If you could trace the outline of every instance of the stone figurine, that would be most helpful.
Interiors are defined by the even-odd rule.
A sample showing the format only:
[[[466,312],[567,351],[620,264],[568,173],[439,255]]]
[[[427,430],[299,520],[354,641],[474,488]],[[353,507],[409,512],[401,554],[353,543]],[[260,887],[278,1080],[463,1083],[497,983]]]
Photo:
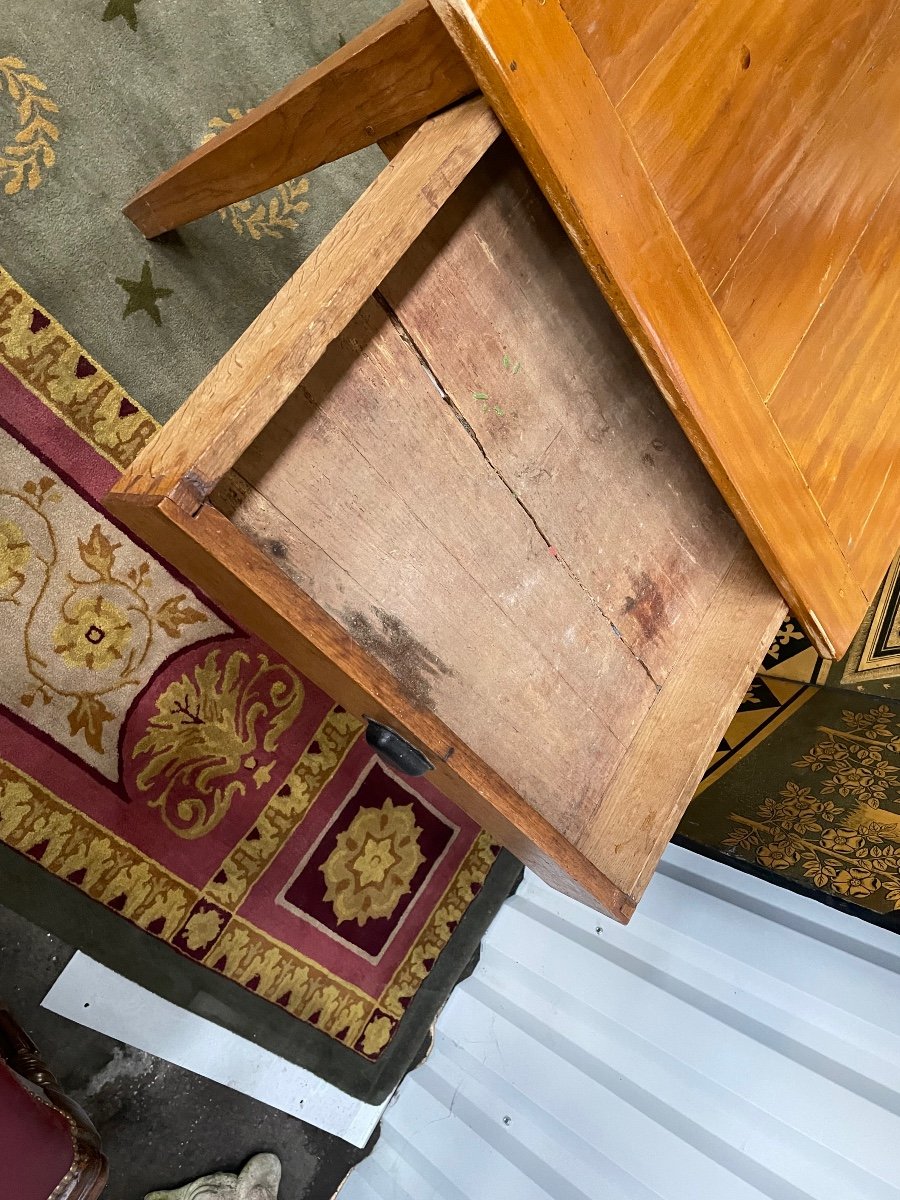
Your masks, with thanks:
[[[277,1200],[281,1171],[280,1160],[273,1154],[263,1153],[255,1156],[246,1163],[239,1175],[224,1173],[213,1174],[173,1190],[155,1191],[146,1195],[145,1200]]]

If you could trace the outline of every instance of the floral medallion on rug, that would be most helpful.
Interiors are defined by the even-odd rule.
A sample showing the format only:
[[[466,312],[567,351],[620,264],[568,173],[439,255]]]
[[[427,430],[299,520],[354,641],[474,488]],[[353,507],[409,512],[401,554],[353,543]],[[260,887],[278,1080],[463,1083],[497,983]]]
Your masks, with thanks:
[[[0,840],[175,951],[272,1003],[368,1060],[377,1060],[391,1043],[409,1006],[487,878],[499,850],[485,833],[427,782],[410,783],[389,772],[365,745],[360,722],[187,584],[108,518],[101,501],[121,470],[154,433],[157,424],[71,336],[5,272],[0,270],[0,641]]]

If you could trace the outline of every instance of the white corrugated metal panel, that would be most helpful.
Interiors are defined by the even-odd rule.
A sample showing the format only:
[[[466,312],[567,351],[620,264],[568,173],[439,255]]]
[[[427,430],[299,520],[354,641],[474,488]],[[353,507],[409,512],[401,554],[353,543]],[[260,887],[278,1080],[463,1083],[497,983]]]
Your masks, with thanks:
[[[809,1200],[900,1200],[900,939],[868,924],[671,846],[630,927],[619,926],[550,890],[531,874],[488,931],[478,969],[452,996],[437,1025],[435,1048],[426,1062],[405,1081],[385,1117],[376,1151],[348,1178],[340,1200]]]

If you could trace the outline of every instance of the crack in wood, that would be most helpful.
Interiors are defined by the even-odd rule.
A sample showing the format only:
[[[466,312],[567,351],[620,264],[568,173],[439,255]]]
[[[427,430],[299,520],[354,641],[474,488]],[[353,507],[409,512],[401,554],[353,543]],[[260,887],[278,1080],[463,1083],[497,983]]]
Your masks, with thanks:
[[[587,598],[592,607],[596,610],[640,666],[658,692],[662,686],[654,677],[651,670],[604,610],[597,598],[591,593],[542,528],[535,515],[492,461],[476,432],[442,384],[419,346],[381,292],[376,291],[373,296],[386,314],[403,342],[412,350],[423,370],[439,395],[479,450],[487,465],[527,517],[531,525],[548,549]]]

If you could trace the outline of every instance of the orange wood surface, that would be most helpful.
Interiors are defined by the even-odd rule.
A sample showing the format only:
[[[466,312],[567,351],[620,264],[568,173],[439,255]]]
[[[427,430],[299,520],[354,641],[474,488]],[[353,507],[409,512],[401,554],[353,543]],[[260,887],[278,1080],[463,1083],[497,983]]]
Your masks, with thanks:
[[[899,542],[900,387],[896,350],[900,280],[900,68],[900,13],[895,2],[808,0],[654,0],[646,5],[579,0],[432,0],[437,10],[773,577],[820,651],[832,656],[846,650]]]
[[[642,3],[635,3],[631,0],[610,0],[606,3],[599,3],[595,0],[570,0],[567,9],[568,17],[595,64],[613,101],[618,103],[653,59],[658,49],[698,5],[698,0],[646,0]]]
[[[885,573],[885,559],[900,542],[900,463],[897,422],[900,391],[900,354],[898,348],[900,313],[900,180],[895,179],[817,312],[773,394],[769,406],[867,592],[873,596]]]
[[[860,68],[865,76],[865,56],[878,42],[887,5],[873,0],[790,0],[703,0],[667,41],[661,42],[652,61],[619,106],[619,112],[645,168],[705,285],[712,291],[770,206],[780,189],[802,165],[805,154],[818,142],[829,108],[843,106],[848,79]]]

